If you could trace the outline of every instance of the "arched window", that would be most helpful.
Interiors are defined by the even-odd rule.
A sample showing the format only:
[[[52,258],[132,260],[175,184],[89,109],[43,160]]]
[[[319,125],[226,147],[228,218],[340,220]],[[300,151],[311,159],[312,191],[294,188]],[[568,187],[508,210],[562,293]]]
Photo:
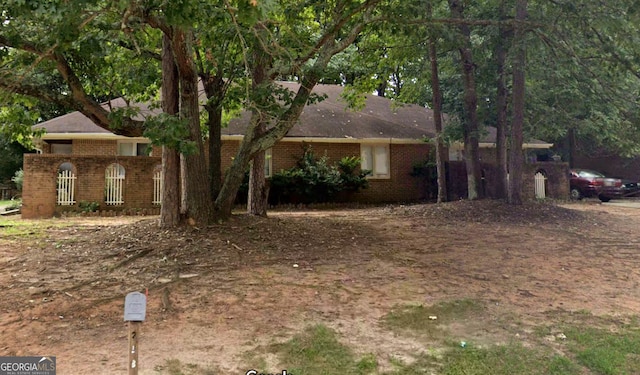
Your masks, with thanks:
[[[120,165],[115,163],[108,166],[105,171],[105,204],[110,205],[120,205],[124,203],[123,196],[125,173],[125,169]]]
[[[57,196],[56,201],[57,205],[75,205],[75,188],[76,176],[74,172],[74,166],[69,162],[64,162],[58,167],[57,176]]]

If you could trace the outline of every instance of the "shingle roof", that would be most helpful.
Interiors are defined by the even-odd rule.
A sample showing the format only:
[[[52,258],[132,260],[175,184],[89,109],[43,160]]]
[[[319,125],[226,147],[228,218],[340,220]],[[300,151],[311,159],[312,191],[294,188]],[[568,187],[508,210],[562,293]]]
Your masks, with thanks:
[[[33,129],[45,129],[47,133],[54,133],[58,134],[62,133],[79,134],[77,133],[89,134],[94,133],[98,135],[103,134],[113,134],[113,133],[100,127],[94,123],[87,117],[79,111],[75,111],[40,123],[33,126]],[[100,105],[106,109],[127,107],[126,101],[120,97]],[[147,113],[151,112],[146,104],[134,104],[139,107],[142,113]],[[142,120],[142,116],[137,116],[135,119]]]
[[[312,92],[328,96],[322,101],[306,106],[297,123],[288,133],[285,138],[355,139],[360,140],[385,138],[386,139],[417,141],[435,137],[433,110],[415,105],[395,105],[391,99],[368,94],[365,106],[362,110],[357,111],[348,108],[346,101],[340,97],[345,87],[337,85],[328,85],[318,84]],[[72,134],[76,133],[93,134],[97,137],[114,134],[97,126],[88,118],[79,112],[74,112],[34,125],[35,129],[45,128],[48,134]],[[241,116],[231,121],[228,127],[222,129],[222,134],[228,136],[243,136],[249,120],[250,112],[244,111]],[[480,143],[495,143],[496,128],[489,128]],[[127,104],[119,97],[110,102],[111,107],[123,107]],[[295,91],[298,87],[298,83],[282,82],[283,86]],[[552,146],[542,141],[535,140],[527,143],[532,144]],[[150,112],[146,105],[138,105],[143,111]],[[105,103],[102,107],[109,108],[109,103]]]
[[[347,104],[341,97],[343,87],[336,85],[326,85],[318,84],[312,92],[322,95],[328,95],[325,100],[306,106],[297,123],[288,133],[286,137],[321,138],[333,138],[337,139],[350,138],[359,139],[386,138],[420,140],[426,137],[432,138],[435,134],[433,115],[433,111],[416,105],[403,105],[393,109],[393,102],[389,99],[373,95],[368,95],[365,106],[360,112],[348,108]],[[242,135],[248,123],[249,115],[246,111],[240,118],[231,120],[229,127],[223,130],[223,134],[230,135]],[[298,85],[294,83],[282,83],[289,89],[296,90]]]

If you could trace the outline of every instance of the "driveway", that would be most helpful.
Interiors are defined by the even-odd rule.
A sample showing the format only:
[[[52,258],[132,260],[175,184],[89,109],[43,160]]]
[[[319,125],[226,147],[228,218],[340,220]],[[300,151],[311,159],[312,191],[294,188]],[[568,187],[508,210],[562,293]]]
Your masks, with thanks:
[[[616,200],[605,203],[603,203],[603,205],[620,207],[631,208],[640,208],[640,200],[636,199],[624,199],[620,200]]]

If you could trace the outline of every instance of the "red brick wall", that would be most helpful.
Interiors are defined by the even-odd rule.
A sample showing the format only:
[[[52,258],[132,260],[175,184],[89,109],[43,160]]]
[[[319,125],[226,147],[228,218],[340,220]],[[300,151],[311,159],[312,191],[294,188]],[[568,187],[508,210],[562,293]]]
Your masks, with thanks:
[[[569,195],[568,164],[560,162],[537,162],[523,164],[523,183],[522,198],[525,200],[535,200],[534,176],[538,171],[542,171],[547,178],[546,185],[546,196],[550,198],[563,199],[568,199]],[[467,185],[466,168],[464,162],[448,162],[448,188],[449,200],[466,199],[467,195]],[[496,174],[495,165],[487,163],[482,163],[482,168],[485,175],[485,182],[486,192],[489,198],[495,198],[495,182]]]
[[[76,202],[85,201],[101,203],[100,209],[136,209],[152,208],[153,190],[153,168],[161,163],[160,156],[150,157],[91,156],[82,153],[93,149],[103,153],[116,152],[116,141],[74,141],[74,155],[25,155],[24,167],[25,175],[22,214],[24,218],[50,217],[57,212],[68,210],[69,207],[56,206],[56,178],[58,166],[64,162],[72,162],[76,171]],[[410,175],[415,164],[425,162],[429,153],[429,145],[425,144],[412,145],[398,144],[390,144],[390,179],[371,179],[369,188],[354,195],[353,200],[364,203],[373,202],[407,202],[425,199],[425,187],[422,179]],[[126,172],[124,194],[124,205],[114,207],[104,205],[104,181],[105,170],[108,165],[116,162],[123,166]],[[280,142],[272,150],[272,166],[274,172],[293,167],[303,154],[302,142]],[[360,143],[309,143],[318,157],[326,155],[333,164],[344,156],[360,156]],[[239,141],[224,141],[222,149],[222,166],[225,171],[230,165],[239,145]]]
[[[354,201],[365,203],[396,202],[409,202],[424,199],[426,195],[423,179],[411,176],[414,164],[423,162],[429,157],[429,144],[390,144],[390,168],[391,176],[387,179],[371,179],[368,189],[363,190],[352,197]],[[272,150],[272,169],[274,173],[293,167],[303,154],[303,142],[288,142],[284,141],[275,145]],[[334,163],[346,156],[360,156],[360,143],[352,143],[305,142],[305,145],[311,146],[316,156],[320,157],[326,155],[330,163]],[[229,166],[239,146],[239,141],[223,141],[222,152],[222,167],[225,171]]]
[[[78,140],[72,140],[72,151],[73,155],[87,155],[96,156],[101,155],[108,156],[112,156],[117,154],[117,141],[113,140],[87,140],[82,139]]]
[[[414,165],[423,163],[429,158],[429,144],[390,144],[390,179],[369,179],[370,185],[368,189],[363,190],[354,197],[358,202],[411,202],[420,200],[426,198],[426,189],[422,178],[411,176]]]
[[[84,201],[100,203],[100,210],[147,209],[153,208],[153,169],[162,162],[159,157],[146,157],[82,156],[45,154],[41,155],[31,154],[24,154],[24,174],[22,214],[23,218],[51,217],[57,212],[68,210],[75,206],[56,206],[56,184],[57,170],[60,164],[67,162],[72,163],[77,177],[75,195],[76,202]],[[104,204],[105,169],[112,163],[117,163],[125,168],[124,199],[124,204],[119,206],[108,206]]]
[[[414,164],[423,162],[427,159],[430,147],[426,144],[411,145],[397,144],[390,144],[390,168],[391,176],[387,179],[370,179],[369,187],[356,194],[351,198],[355,201],[366,203],[417,201],[425,197],[424,186],[420,179],[410,175]],[[274,173],[293,167],[303,154],[303,144],[299,142],[281,142],[272,148],[272,169]],[[330,163],[336,163],[344,156],[360,156],[360,143],[342,143],[306,142],[305,144],[311,147],[317,157],[327,156]],[[224,141],[223,146],[223,168],[227,169],[240,142]]]

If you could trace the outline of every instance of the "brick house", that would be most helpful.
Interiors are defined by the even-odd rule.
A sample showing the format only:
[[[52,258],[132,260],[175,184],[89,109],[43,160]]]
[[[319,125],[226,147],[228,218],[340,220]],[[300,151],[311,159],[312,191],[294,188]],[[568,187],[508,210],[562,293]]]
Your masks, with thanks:
[[[39,124],[34,127],[47,130],[36,143],[40,154],[26,154],[24,161],[24,178],[22,214],[24,218],[49,217],[64,210],[77,209],[81,202],[94,202],[102,210],[137,212],[158,212],[160,202],[160,149],[151,146],[148,139],[119,136],[97,126],[78,111]],[[293,167],[303,152],[303,144],[310,145],[317,155],[327,155],[332,162],[346,156],[359,156],[362,161],[362,168],[372,170],[369,187],[353,196],[354,201],[371,203],[388,202],[412,202],[427,198],[424,180],[413,176],[414,166],[422,164],[429,158],[431,145],[425,141],[435,136],[432,111],[415,105],[407,105],[394,108],[390,99],[370,95],[362,111],[349,110],[340,98],[342,87],[333,85],[318,85],[314,91],[327,96],[325,100],[308,106],[286,137],[267,152],[266,174]],[[245,113],[223,129],[222,166],[227,168],[236,152],[248,120],[249,113]],[[493,153],[489,151],[494,145],[495,133],[490,130],[480,144],[489,159]],[[460,158],[462,145],[451,145],[449,154],[452,161]],[[527,149],[549,148],[551,144],[536,141],[525,145]],[[109,104],[116,107],[125,105],[124,101],[116,99]],[[295,84],[283,83],[293,89]]]

